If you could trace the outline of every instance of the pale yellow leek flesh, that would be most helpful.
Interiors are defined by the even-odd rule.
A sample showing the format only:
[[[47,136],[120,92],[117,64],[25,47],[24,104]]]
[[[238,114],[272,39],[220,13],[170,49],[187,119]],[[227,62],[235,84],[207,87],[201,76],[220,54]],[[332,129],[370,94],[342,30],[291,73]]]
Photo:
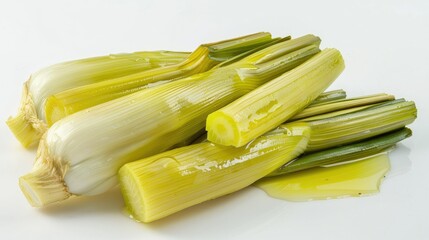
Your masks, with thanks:
[[[133,53],[113,54],[106,56],[83,59],[61,63],[47,67],[31,75],[30,79],[24,83],[20,107],[16,116],[9,118],[6,122],[12,132],[19,141],[24,147],[34,146],[39,140],[48,127],[44,118],[44,111],[43,107],[47,99],[50,95],[58,93],[65,90],[81,86],[101,82],[110,79],[136,73],[159,67],[163,67],[176,64],[182,61],[188,57],[189,53],[185,52],[154,51],[152,52],[139,52]]]
[[[193,52],[183,62],[165,67],[150,70],[112,79],[98,83],[87,85],[54,94],[48,98],[45,107],[46,120],[49,126],[66,116],[85,109],[149,88],[207,71],[218,64],[233,57],[271,41],[271,34],[267,33],[259,33],[214,43],[201,45]]]
[[[282,164],[301,154],[305,149],[308,139],[308,129],[305,125],[291,129],[284,129],[275,133],[260,137],[245,147],[238,148],[221,146],[207,142],[176,149],[124,165],[119,172],[119,176],[122,192],[129,212],[136,221],[149,222],[159,219],[196,204],[234,192],[248,186],[272,171]]]
[[[339,51],[335,49],[325,49],[303,64],[256,89],[250,93],[240,98],[228,105],[212,113],[207,117],[206,126],[208,140],[221,145],[239,147],[244,145],[252,140],[277,126],[299,112],[312,102],[337,78],[344,68],[344,62]]]

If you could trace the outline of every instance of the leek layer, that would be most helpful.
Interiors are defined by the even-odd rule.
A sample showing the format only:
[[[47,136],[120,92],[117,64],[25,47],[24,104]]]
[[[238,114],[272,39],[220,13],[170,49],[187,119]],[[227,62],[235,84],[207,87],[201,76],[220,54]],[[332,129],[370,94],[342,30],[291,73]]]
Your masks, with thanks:
[[[48,98],[45,107],[46,120],[49,125],[71,114],[105,102],[131,94],[138,91],[186,77],[206,71],[220,63],[240,54],[241,54],[272,41],[270,33],[258,33],[242,37],[209,44],[204,44],[200,46],[185,60],[178,64],[142,72],[93,84],[83,86],[54,94]]]

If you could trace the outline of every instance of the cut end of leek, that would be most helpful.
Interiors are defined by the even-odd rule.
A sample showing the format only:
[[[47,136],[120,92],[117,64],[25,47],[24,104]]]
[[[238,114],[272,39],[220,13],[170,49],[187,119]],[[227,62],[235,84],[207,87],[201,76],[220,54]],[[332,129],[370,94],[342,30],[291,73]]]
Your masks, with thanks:
[[[40,139],[47,129],[47,125],[42,121],[38,118],[34,104],[31,96],[28,91],[28,87],[26,82],[23,87],[22,98],[18,114],[14,117],[9,117],[6,123],[14,135],[22,145],[26,148],[32,147],[37,144]]]
[[[138,180],[128,166],[126,165],[120,169],[118,174],[120,179],[119,180],[121,183],[121,189],[122,195],[126,203],[126,209],[127,211],[133,219],[139,222],[149,222],[153,220],[147,217],[145,205],[146,206],[143,195],[143,190],[139,184],[138,185]]]
[[[58,181],[58,178],[47,173],[46,170],[40,169],[20,177],[19,181],[19,185],[23,193],[32,207],[43,207],[49,204],[65,200],[71,196],[71,194],[67,192],[67,189],[62,181]]]
[[[207,121],[208,139],[215,143],[225,145],[232,145],[236,147],[243,146],[252,140],[277,126],[287,120],[310,104],[314,100],[337,78],[344,69],[344,62],[341,53],[335,49],[325,49],[299,66],[268,82],[219,110],[209,115],[211,121]],[[238,133],[234,134],[227,134],[229,129],[233,129]],[[210,126],[216,123],[216,127]]]
[[[248,186],[269,173],[280,164],[287,162],[302,154],[306,148],[309,136],[309,129],[307,125],[301,124],[288,129],[282,128],[256,139],[242,148],[227,147],[206,142],[172,150],[151,157],[125,164],[119,171],[119,178],[127,209],[134,220],[144,222],[151,222],[197,204],[231,193]]]
[[[226,146],[235,146],[242,144],[236,141],[240,141],[239,133],[238,129],[234,126],[234,120],[227,115],[220,111],[216,111],[207,117],[207,122],[206,129],[208,132],[207,138],[211,141]]]
[[[65,172],[67,168],[67,166],[58,161],[53,161],[47,153],[47,149],[44,138],[41,139],[38,151],[38,156],[32,171],[19,179],[19,186],[30,204],[34,207],[43,207],[49,204],[62,201],[70,197],[71,195],[68,191],[63,178]]]

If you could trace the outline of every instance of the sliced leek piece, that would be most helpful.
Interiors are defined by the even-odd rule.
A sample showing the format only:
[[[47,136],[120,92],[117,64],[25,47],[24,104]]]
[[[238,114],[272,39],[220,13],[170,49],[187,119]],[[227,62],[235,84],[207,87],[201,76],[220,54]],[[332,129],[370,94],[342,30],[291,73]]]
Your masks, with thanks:
[[[314,106],[312,105],[317,105],[323,103],[328,103],[333,102],[340,99],[344,99],[346,97],[346,93],[345,91],[340,89],[341,90],[336,90],[325,92],[319,95],[307,108]],[[207,135],[208,134],[204,133],[193,142],[194,144],[203,142],[208,141],[207,139]]]
[[[208,114],[222,107],[266,82],[306,61],[320,51],[317,45],[321,40],[317,37],[309,35],[303,37],[278,43],[255,53],[221,69],[216,69],[167,84],[134,93],[71,115],[55,123],[47,132],[39,147],[38,156],[32,172],[20,178],[20,186],[31,205],[38,207],[67,199],[72,195],[95,195],[106,191],[117,184],[116,173],[123,164],[162,152],[197,138],[204,128],[206,118]],[[258,62],[266,56],[270,56],[270,60],[260,64]]]
[[[236,191],[248,186],[268,173],[283,163],[301,154],[305,149],[308,139],[308,129],[304,124],[303,128],[296,126],[292,129],[284,129],[273,134],[259,137],[244,147],[237,148],[233,147],[227,147],[206,142],[172,150],[138,161],[126,164],[119,170],[119,177],[122,191],[128,211],[135,220],[143,222],[151,222],[169,215],[186,208]]]
[[[267,83],[248,94],[228,105],[210,114],[207,119],[206,128],[208,132],[208,140],[221,145],[239,147],[244,145],[257,137],[274,128],[294,115],[306,107],[313,101],[337,78],[344,68],[344,63],[341,55],[339,51],[335,49],[325,49],[307,62],[298,67]]]

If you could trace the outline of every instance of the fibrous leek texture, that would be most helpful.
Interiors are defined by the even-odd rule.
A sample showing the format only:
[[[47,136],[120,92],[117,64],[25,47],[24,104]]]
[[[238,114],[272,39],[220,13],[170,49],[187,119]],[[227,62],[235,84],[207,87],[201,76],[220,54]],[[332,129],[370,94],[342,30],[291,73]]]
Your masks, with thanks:
[[[46,120],[49,125],[71,114],[114,99],[161,84],[166,83],[199,73],[207,71],[218,64],[235,56],[241,54],[272,41],[270,33],[258,33],[242,37],[209,44],[204,44],[200,46],[184,61],[178,64],[165,67],[159,68],[101,82],[67,90],[53,95],[48,98],[45,106]]]
[[[47,98],[52,95],[68,89],[90,84],[101,82],[106,80],[131,74],[159,67],[163,67],[180,63],[190,55],[186,52],[153,51],[153,52],[141,52],[117,54],[78,60],[61,63],[44,68],[30,76],[29,80],[24,83],[21,103],[17,116],[8,118],[7,123],[16,137],[25,148],[36,144],[48,127],[45,120],[44,107]]]
[[[191,54],[160,51],[162,52],[145,52],[128,55],[115,55],[107,57],[80,60],[47,68],[38,73],[25,84],[21,106],[17,116],[8,120],[9,127],[21,143],[26,147],[33,145],[37,142],[50,125],[62,118],[73,113],[104,102],[144,89],[162,84],[198,73],[206,71],[221,62],[256,48],[274,41],[269,33],[263,32],[224,41],[202,45]]]
[[[142,160],[126,164],[119,170],[119,177],[122,191],[128,210],[132,217],[138,221],[149,222],[159,219],[196,204],[234,192],[248,186],[282,164],[301,154],[305,149],[308,139],[308,130],[307,126],[301,127],[295,126],[291,129],[283,129],[272,134],[261,136],[246,146],[241,148],[227,147],[207,142],[196,144],[162,153]]]
[[[402,128],[407,125],[412,123],[417,118],[417,110],[414,102],[402,99],[398,99],[375,105],[362,110],[349,113],[328,118],[311,121],[304,121],[298,120],[298,121],[285,124],[291,126],[294,124],[301,124],[301,122],[305,122],[311,127],[312,136],[306,151],[315,151],[346,144],[358,141],[394,130]],[[329,128],[329,132],[325,131]]]
[[[410,109],[399,107],[403,102],[392,101],[387,104],[363,111],[356,118],[356,113],[352,113],[345,117],[328,119],[317,124],[309,122],[298,122],[283,124],[277,128],[257,138],[245,146],[237,148],[232,146],[222,146],[214,143],[204,142],[181,148],[176,149],[124,165],[119,172],[122,191],[128,210],[137,221],[150,222],[169,215],[180,210],[205,201],[236,191],[265,176],[261,174],[281,162],[287,163],[312,147],[315,141],[319,141],[323,135],[325,141],[329,143],[346,144],[374,136],[373,130],[378,127],[377,134],[387,132],[394,127],[399,128],[405,124],[411,123],[415,118],[415,105],[413,110],[413,102],[408,104]],[[342,125],[336,126],[344,119],[350,119],[350,126],[346,120]],[[400,110],[398,112],[386,106],[394,106]],[[377,124],[377,120],[383,120],[387,123]],[[363,124],[362,128],[357,128],[357,124]],[[395,141],[405,136],[401,135]],[[378,110],[378,114],[373,113]],[[330,147],[327,143],[325,147]]]
[[[39,153],[33,171],[20,178],[20,185],[31,204],[38,207],[66,199],[71,195],[93,195],[101,193],[116,185],[116,173],[123,164],[168,150],[200,135],[204,129],[205,121],[208,114],[222,107],[266,82],[306,61],[318,52],[319,37],[308,35],[303,37],[279,43],[264,49],[221,69],[216,69],[167,84],[141,91],[77,113],[55,123],[47,132],[43,141],[39,147]],[[62,191],[62,196],[49,197],[49,191],[55,192]],[[258,61],[267,56],[273,56],[261,65]]]
[[[257,137],[274,128],[291,117],[296,114],[314,101],[340,74],[344,68],[344,62],[339,51],[335,49],[325,49],[310,60],[289,72],[267,83],[241,98],[209,115],[207,119],[206,128],[208,134],[208,140],[222,145],[239,147],[244,145]]]
[[[318,103],[313,103],[308,107],[302,111],[290,118],[289,121],[305,118],[317,115],[336,111],[340,110],[353,108],[367,105],[374,104],[390,100],[394,100],[394,95],[383,94],[377,94],[355,98],[341,99],[335,101],[331,101]]]

